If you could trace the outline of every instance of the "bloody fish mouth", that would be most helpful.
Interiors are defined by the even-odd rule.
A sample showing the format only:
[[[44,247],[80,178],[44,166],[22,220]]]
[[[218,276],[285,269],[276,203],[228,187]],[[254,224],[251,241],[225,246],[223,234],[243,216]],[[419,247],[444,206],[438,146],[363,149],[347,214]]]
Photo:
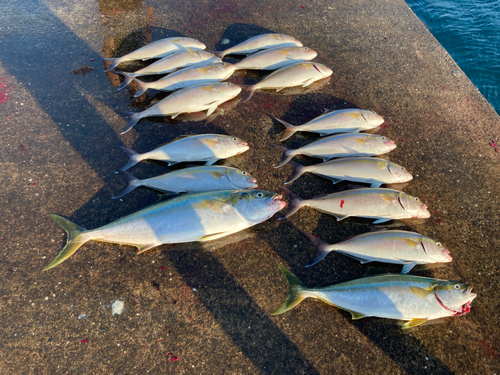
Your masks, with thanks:
[[[276,206],[276,205],[280,206],[280,210],[286,206],[286,202],[280,200],[283,198],[283,195],[274,195],[271,200],[271,201],[267,203],[270,206]]]

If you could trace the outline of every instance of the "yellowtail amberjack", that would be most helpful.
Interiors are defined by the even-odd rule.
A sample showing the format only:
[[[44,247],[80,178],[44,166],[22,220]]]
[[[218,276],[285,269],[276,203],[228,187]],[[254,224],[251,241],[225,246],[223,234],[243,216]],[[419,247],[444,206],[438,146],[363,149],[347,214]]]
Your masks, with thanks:
[[[128,185],[126,189],[112,199],[119,198],[134,190],[138,187],[143,186],[164,192],[180,193],[187,192],[191,193],[220,190],[243,189],[253,189],[257,188],[256,178],[251,177],[249,173],[235,168],[223,166],[196,166],[175,171],[158,176],[141,180],[137,179],[131,174],[125,171],[119,171],[124,175],[127,180]]]
[[[276,47],[297,46],[302,47],[302,43],[294,38],[290,36],[282,34],[263,34],[251,38],[239,44],[229,48],[224,51],[213,52],[222,59],[224,56],[232,54],[239,55],[247,55],[260,50]]]
[[[265,50],[255,53],[240,61],[234,64],[237,70],[244,69],[267,70],[273,70],[281,68],[291,64],[314,59],[318,55],[315,51],[307,47],[291,46],[293,47],[277,47]]]
[[[358,217],[376,219],[372,224],[380,224],[395,219],[424,218],[429,218],[430,214],[427,210],[427,206],[419,201],[419,199],[397,190],[381,188],[362,188],[343,191],[306,200],[302,200],[296,195],[287,189],[280,187],[290,200],[288,212],[279,219],[283,219],[290,216],[301,208],[307,206],[317,209],[321,212],[335,216],[339,221],[349,217]]]
[[[362,264],[374,261],[379,262],[397,264],[403,265],[402,273],[407,274],[416,264],[447,263],[453,260],[448,251],[438,242],[417,233],[399,230],[382,230],[359,235],[335,244],[328,244],[317,237],[305,232],[301,232],[311,240],[316,247],[317,251],[314,257],[306,267],[309,267],[316,264],[320,261],[329,253],[334,251],[360,261]]]
[[[273,315],[281,314],[291,309],[308,297],[319,299],[326,303],[347,311],[351,313],[353,319],[361,319],[367,317],[377,317],[408,321],[401,327],[405,329],[417,326],[427,321],[452,316],[460,316],[469,312],[471,302],[476,296],[472,291],[472,287],[460,282],[397,274],[386,274],[361,278],[324,287],[310,288],[306,287],[293,273],[283,266],[279,265],[281,271],[288,282],[290,290],[288,298],[274,311]]]
[[[188,194],[158,203],[96,229],[87,230],[58,215],[49,215],[52,219],[66,230],[68,236],[66,245],[51,263],[44,270],[52,268],[63,262],[87,241],[93,240],[117,244],[134,246],[138,248],[140,253],[160,245],[168,243],[180,243],[211,240],[223,237],[240,231],[260,223],[268,219],[285,206],[285,202],[281,201],[282,196],[269,191],[259,190],[227,190]]]

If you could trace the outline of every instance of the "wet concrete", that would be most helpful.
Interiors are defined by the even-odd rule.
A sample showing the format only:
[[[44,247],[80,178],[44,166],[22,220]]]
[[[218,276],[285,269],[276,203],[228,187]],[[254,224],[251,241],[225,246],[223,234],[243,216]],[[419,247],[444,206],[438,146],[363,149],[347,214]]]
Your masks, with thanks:
[[[0,343],[0,373],[172,372],[177,373],[339,373],[368,372],[496,373],[500,370],[499,311],[499,209],[500,157],[496,144],[500,142],[499,117],[403,1],[332,2],[313,0],[299,4],[289,0],[263,3],[232,1],[163,2],[157,1],[9,1],[0,17],[0,143],[2,223],[0,230],[0,319],[4,338]],[[237,238],[204,245],[165,245],[138,256],[131,247],[89,242],[67,261],[46,273],[41,271],[56,255],[65,243],[66,234],[47,215],[57,212],[84,227],[95,228],[157,201],[155,192],[140,188],[119,200],[109,199],[126,185],[121,176],[114,173],[127,159],[117,146],[122,145],[143,152],[183,134],[214,133],[232,134],[250,142],[251,150],[224,163],[250,171],[264,189],[276,190],[292,170],[289,166],[273,169],[281,154],[265,144],[278,142],[282,127],[269,119],[264,112],[298,125],[315,117],[325,109],[353,108],[373,109],[387,120],[380,132],[397,142],[398,147],[387,156],[414,173],[414,180],[403,189],[429,205],[431,219],[405,222],[406,227],[440,241],[452,252],[453,264],[411,271],[416,275],[458,280],[471,284],[478,295],[469,314],[437,321],[402,333],[396,321],[368,318],[353,322],[348,313],[309,299],[284,315],[270,315],[287,295],[287,286],[275,263],[285,263],[310,287],[363,276],[368,268],[351,259],[333,253],[315,267],[304,269],[315,250],[298,229],[320,234],[329,243],[370,230],[370,220],[350,219],[341,222],[306,207],[280,224],[274,219]],[[148,105],[151,95],[133,100],[134,88],[116,91],[120,77],[105,73],[101,56],[120,56],[153,40],[178,34],[198,38],[210,49],[220,49],[268,31],[290,34],[318,52],[316,60],[335,70],[330,82],[312,92],[281,95],[258,93],[247,103],[239,102],[209,123],[191,121],[174,124],[156,119],[141,121],[129,134],[119,135],[127,120],[113,110],[138,110]],[[289,187],[304,199],[345,188],[308,174]],[[166,171],[162,163],[141,163],[133,171],[140,179]],[[284,144],[292,149],[316,136],[300,132]],[[112,304],[118,300],[124,303],[124,312],[113,316]],[[249,82],[259,75],[243,73],[231,79]],[[396,273],[399,268],[376,265]],[[299,158],[302,163],[313,163],[314,159]]]

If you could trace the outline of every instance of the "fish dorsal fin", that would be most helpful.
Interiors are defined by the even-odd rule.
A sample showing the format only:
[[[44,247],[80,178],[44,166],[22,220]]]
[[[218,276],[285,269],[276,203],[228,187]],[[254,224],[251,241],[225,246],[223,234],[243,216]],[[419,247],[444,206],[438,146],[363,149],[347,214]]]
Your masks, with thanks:
[[[404,264],[404,265],[401,272],[403,274],[408,274],[413,268],[416,264],[417,263],[412,262],[410,263]]]
[[[415,327],[424,323],[429,319],[423,318],[425,319],[412,319],[404,324],[403,323],[402,330],[410,328]]]

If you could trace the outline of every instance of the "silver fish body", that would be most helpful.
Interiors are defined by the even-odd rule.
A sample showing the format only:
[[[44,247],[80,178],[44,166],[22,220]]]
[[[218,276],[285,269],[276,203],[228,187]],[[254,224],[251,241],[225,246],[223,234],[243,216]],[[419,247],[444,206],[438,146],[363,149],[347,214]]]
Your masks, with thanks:
[[[130,121],[124,129],[121,134],[125,133],[134,127],[142,118],[158,116],[171,116],[173,119],[182,113],[189,113],[207,110],[207,116],[213,113],[219,105],[234,98],[241,92],[241,88],[229,82],[221,82],[219,83],[200,84],[182,89],[172,94],[144,111],[130,114]]]
[[[284,188],[282,189],[290,199],[289,211],[281,218],[285,218],[290,216],[302,207],[307,206],[311,207],[325,213],[335,216],[339,221],[349,217],[359,217],[375,219],[374,225],[392,220],[415,218],[429,218],[430,214],[427,210],[427,206],[421,203],[419,199],[397,190],[381,188],[362,188],[343,191],[307,200],[303,200],[291,192]]]
[[[86,242],[92,240],[111,243],[135,246],[142,252],[165,243],[179,243],[199,241],[206,241],[223,237],[240,231],[267,220],[284,207],[285,203],[281,201],[281,196],[269,191],[259,190],[226,190],[221,191],[198,193],[184,195],[153,205],[103,226],[92,230],[87,230],[57,215],[51,215],[52,219],[62,226],[68,232],[68,242],[61,252],[44,270],[50,269],[64,261]]]
[[[146,60],[154,58],[161,58],[173,53],[181,50],[185,47],[204,50],[206,46],[197,40],[185,37],[172,37],[154,41],[134,51],[119,58],[104,58],[105,61],[111,61],[111,65],[108,70],[114,69],[118,65],[123,62],[137,60]]]
[[[182,193],[187,192],[191,193],[200,192],[221,190],[244,189],[252,189],[257,188],[256,179],[252,177],[249,173],[235,168],[223,166],[197,166],[183,169],[171,172],[158,176],[141,180],[138,179],[126,171],[121,171],[127,180],[128,184],[127,188],[120,194],[112,198],[119,198],[141,186],[165,192]]]
[[[272,117],[284,125],[286,129],[281,141],[288,139],[297,132],[306,132],[319,133],[321,136],[338,133],[349,133],[370,130],[384,123],[384,119],[373,111],[357,109],[343,109],[325,113],[302,125],[293,126],[286,121]]]
[[[403,329],[411,328],[430,320],[453,316],[464,315],[470,311],[470,304],[476,296],[470,286],[460,282],[397,274],[386,274],[361,278],[324,287],[312,288],[306,287],[296,276],[283,266],[279,265],[281,271],[289,283],[290,293],[286,301],[277,308],[273,315],[280,314],[291,309],[307,297],[316,298],[342,309],[349,311],[354,319],[360,319],[366,317],[377,317],[409,321],[403,325]]]
[[[395,142],[387,138],[388,137],[373,134],[357,133],[347,133],[345,134],[335,135],[324,137],[306,144],[297,149],[286,149],[285,147],[276,145],[277,149],[284,151],[282,158],[276,166],[276,168],[288,163],[295,155],[304,155],[317,158],[321,158],[325,161],[332,158],[341,157],[364,156],[372,156],[381,155],[391,151],[396,148]]]
[[[129,156],[129,160],[125,166],[120,169],[127,170],[139,162],[146,159],[164,161],[171,165],[181,162],[205,161],[207,166],[215,163],[218,159],[223,159],[243,153],[249,149],[248,144],[239,138],[225,135],[215,134],[202,134],[197,135],[181,137],[174,140],[151,151],[141,154],[135,152],[124,147],[119,147]]]
[[[287,35],[281,34],[263,34],[248,39],[245,41],[239,44],[220,52],[215,52],[215,54],[221,58],[227,55],[233,54],[240,55],[247,55],[260,50],[265,49],[276,47],[297,46],[302,47],[302,43],[294,38]]]
[[[306,267],[309,267],[316,264],[321,260],[329,253],[334,251],[358,260],[362,263],[366,263],[374,261],[379,262],[403,265],[402,273],[406,274],[417,264],[445,263],[453,261],[448,251],[439,243],[427,237],[417,233],[399,230],[384,230],[373,232],[365,233],[335,244],[328,244],[320,239],[308,233],[303,232],[313,243],[316,247],[317,251],[314,257]]]
[[[331,69],[322,64],[314,62],[300,62],[289,65],[277,70],[264,78],[260,81],[253,85],[245,87],[249,94],[245,101],[249,100],[257,89],[274,89],[278,92],[285,88],[299,86],[306,87],[319,80],[329,77],[333,73]]]
[[[149,89],[153,89],[163,91],[171,91],[201,84],[208,84],[223,81],[230,77],[235,72],[235,66],[231,64],[223,62],[220,63],[200,64],[182,69],[170,74],[159,80],[151,82],[145,82],[137,80],[138,89],[134,96],[137,97],[141,95]],[[122,73],[126,75],[128,73]]]
[[[371,187],[379,187],[383,184],[390,184],[408,182],[414,177],[403,167],[390,161],[384,159],[369,157],[351,157],[332,160],[323,163],[307,166],[303,166],[298,163],[291,161],[293,168],[292,174],[284,184],[289,184],[297,179],[303,174],[307,172],[330,179],[334,184],[344,180],[371,184]]]
[[[237,70],[244,69],[267,70],[273,70],[281,68],[291,64],[314,59],[318,55],[315,51],[307,47],[291,46],[293,47],[278,47],[265,50],[255,53],[234,64]]]

